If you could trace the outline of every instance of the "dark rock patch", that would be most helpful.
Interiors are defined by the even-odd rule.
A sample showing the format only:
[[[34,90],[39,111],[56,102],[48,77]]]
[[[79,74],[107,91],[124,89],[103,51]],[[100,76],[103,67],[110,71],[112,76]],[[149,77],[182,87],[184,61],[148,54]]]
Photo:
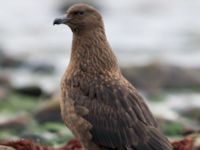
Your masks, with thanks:
[[[200,123],[200,108],[198,107],[196,108],[190,108],[185,110],[181,110],[179,113],[185,117],[196,120],[197,121]]]
[[[35,112],[34,116],[36,120],[40,123],[51,122],[59,122],[63,123],[62,119],[61,118],[60,109],[60,105],[58,100],[51,100],[53,101],[48,101],[48,103],[46,103],[46,105],[42,107],[36,112]]]
[[[174,66],[159,64],[153,64],[155,63],[148,65],[140,67],[136,66],[122,68],[122,72],[127,79],[137,88],[141,89],[148,92],[153,93],[159,92],[160,89],[168,90],[175,89],[189,89],[196,90],[194,89],[200,90],[200,71],[199,69],[185,68]]]
[[[27,116],[22,115],[24,116],[19,116],[15,118],[5,121],[1,123],[0,124],[0,131],[5,130],[13,130],[13,129],[18,131],[19,132],[25,130],[25,129],[27,126],[29,122],[29,117]]]
[[[37,86],[27,86],[23,87],[13,88],[13,91],[19,94],[28,96],[39,97],[45,95],[41,88]]]

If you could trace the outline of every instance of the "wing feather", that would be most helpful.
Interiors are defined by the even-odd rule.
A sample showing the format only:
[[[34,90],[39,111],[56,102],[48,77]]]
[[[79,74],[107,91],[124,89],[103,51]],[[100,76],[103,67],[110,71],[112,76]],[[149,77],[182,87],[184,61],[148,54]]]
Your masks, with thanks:
[[[157,128],[157,124],[153,116],[141,97],[135,89],[135,88],[126,82],[122,82],[119,80],[106,80],[100,79],[97,81],[92,81],[85,83],[81,83],[79,88],[78,86],[74,87],[72,86],[69,91],[71,98],[75,101],[75,105],[86,107],[90,112],[82,117],[92,124],[91,132],[94,142],[101,146],[106,147],[115,148],[132,147],[132,149],[141,150],[145,149],[150,150],[170,150],[170,144],[164,137]],[[156,144],[158,148],[154,148]]]

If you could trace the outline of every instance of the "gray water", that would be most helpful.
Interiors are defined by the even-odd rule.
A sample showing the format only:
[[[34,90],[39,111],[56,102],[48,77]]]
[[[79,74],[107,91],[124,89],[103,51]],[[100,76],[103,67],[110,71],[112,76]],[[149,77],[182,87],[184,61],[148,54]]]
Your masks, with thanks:
[[[129,64],[145,64],[151,61],[159,61],[179,65],[198,67],[200,64],[200,21],[199,17],[200,11],[200,0],[192,0],[188,1],[184,0],[175,0],[171,1],[167,0],[125,0],[121,1],[109,0],[98,1],[98,3],[104,18],[107,36],[111,44],[119,59],[120,64],[124,65]],[[45,60],[48,61],[53,59],[53,58],[57,60],[58,66],[65,66],[69,59],[70,48],[71,44],[71,32],[66,26],[61,26],[53,27],[52,24],[53,19],[61,14],[58,10],[63,1],[61,0],[7,0],[1,2],[0,9],[0,45],[5,49],[7,53],[33,61],[37,60],[41,61]]]

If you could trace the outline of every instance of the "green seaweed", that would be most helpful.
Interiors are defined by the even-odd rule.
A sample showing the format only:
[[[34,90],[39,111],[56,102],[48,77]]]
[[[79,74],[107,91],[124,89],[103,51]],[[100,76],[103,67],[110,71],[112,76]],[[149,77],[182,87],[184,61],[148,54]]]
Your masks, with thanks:
[[[31,96],[26,96],[14,93],[11,93],[8,97],[0,101],[0,113],[5,112],[12,113],[24,111],[29,111],[27,112],[33,111],[36,107],[36,102],[38,102],[38,98],[30,97]]]
[[[63,122],[63,124],[60,123],[48,122],[44,124],[42,124],[41,129],[45,130],[43,131],[48,131],[54,133],[55,133],[66,128],[66,127]]]
[[[165,134],[169,136],[176,136],[182,134],[184,130],[184,128],[182,124],[175,122],[167,122],[169,123],[161,124],[161,129],[163,132]]]
[[[160,91],[160,92],[155,94],[149,95],[149,100],[153,101],[154,102],[160,102],[166,99],[167,95],[167,93],[162,91]]]

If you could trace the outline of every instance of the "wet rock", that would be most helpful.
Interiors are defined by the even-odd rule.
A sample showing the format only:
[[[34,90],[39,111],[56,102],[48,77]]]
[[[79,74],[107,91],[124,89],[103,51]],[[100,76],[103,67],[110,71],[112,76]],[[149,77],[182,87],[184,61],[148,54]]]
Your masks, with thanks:
[[[9,56],[8,55],[4,55],[0,53],[0,67],[3,68],[20,69],[24,69],[30,71],[34,73],[46,74],[50,74],[54,73],[55,69],[55,67],[51,64],[47,62],[41,61],[29,61],[28,59],[26,60],[25,58]]]
[[[5,120],[7,121],[0,122],[0,130],[13,130],[13,129],[19,132],[25,129],[27,126],[30,120],[30,118],[26,115],[20,115],[22,116],[17,116],[16,118]]]
[[[6,87],[10,86],[10,80],[8,76],[4,75],[0,75],[0,85],[3,86],[8,86]]]
[[[5,56],[2,49],[0,47],[0,64],[1,62],[4,58]]]
[[[15,58],[11,56],[9,56],[3,53],[3,51],[0,51],[0,67],[5,68],[15,68],[21,66],[23,63],[23,61],[19,59]]]
[[[195,120],[199,122],[200,124],[200,108],[198,107],[196,108],[189,108],[185,110],[180,110],[179,113],[185,117],[187,117],[187,118]]]
[[[193,69],[182,68],[169,66],[169,67],[166,68],[164,72],[166,77],[165,80],[163,87],[167,89],[174,88],[190,88],[194,89],[195,88],[199,88],[200,86],[200,72],[197,68],[197,70]]]
[[[6,99],[7,95],[8,96],[10,88],[10,81],[8,77],[4,75],[0,75],[0,100],[2,100]]]
[[[3,62],[5,58],[5,55],[2,49],[0,47],[0,67]]]
[[[59,98],[55,98],[55,99],[48,101],[45,102],[34,115],[35,119],[40,123],[51,122],[63,122],[61,118],[60,109]]]
[[[8,95],[8,90],[7,89],[0,86],[0,101],[6,99],[6,98]]]
[[[16,68],[20,67],[23,63],[23,61],[15,59],[11,57],[6,57],[2,63],[1,64],[2,67],[5,68]]]
[[[31,67],[29,68],[31,68],[33,73],[47,74],[51,74],[54,73],[55,69],[54,66],[53,66],[49,64],[39,64],[37,65],[31,65]]]
[[[36,86],[30,86],[32,85],[28,86],[28,85],[23,87],[19,87],[13,88],[13,91],[20,94],[24,95],[38,97],[46,95],[45,94],[40,87]]]
[[[184,89],[182,88],[191,89],[199,89],[200,87],[200,69],[184,68],[156,63],[153,63],[145,66],[137,66],[122,68],[122,72],[127,79],[137,87],[137,88],[142,89],[148,92],[153,93],[159,92],[159,89]]]
[[[31,72],[39,74],[53,74],[55,71],[55,67],[53,63],[48,61],[49,60],[43,61],[39,60],[35,59],[37,60],[25,60],[23,65],[20,67]]]
[[[162,68],[159,64],[150,64],[150,65],[139,67],[132,67],[122,68],[122,72],[127,79],[135,86],[140,89],[141,89],[150,93],[155,93],[159,92],[160,88],[161,87],[163,86],[164,78]]]

